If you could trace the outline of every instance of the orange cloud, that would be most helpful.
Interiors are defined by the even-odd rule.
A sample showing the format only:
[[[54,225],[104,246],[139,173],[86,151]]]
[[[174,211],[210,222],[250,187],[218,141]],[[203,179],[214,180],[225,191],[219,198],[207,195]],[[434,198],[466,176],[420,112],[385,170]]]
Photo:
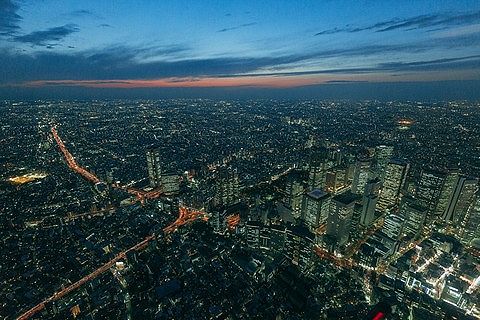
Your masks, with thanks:
[[[240,76],[238,77],[198,77],[176,78],[166,78],[146,80],[41,80],[28,82],[23,85],[30,87],[55,86],[78,86],[94,88],[172,88],[198,87],[200,88],[215,87],[260,87],[283,88],[325,83],[328,79],[323,79],[319,77],[288,77],[260,76],[256,77],[246,76],[244,77]]]

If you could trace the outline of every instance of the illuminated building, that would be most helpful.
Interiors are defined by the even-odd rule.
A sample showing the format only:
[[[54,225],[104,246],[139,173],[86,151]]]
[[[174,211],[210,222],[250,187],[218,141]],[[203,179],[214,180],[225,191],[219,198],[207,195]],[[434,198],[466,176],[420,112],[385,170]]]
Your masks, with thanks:
[[[299,175],[289,175],[287,178],[285,190],[285,202],[292,211],[292,213],[295,218],[299,218],[301,214],[303,197],[304,191],[304,186]]]
[[[427,212],[426,208],[419,205],[415,199],[411,197],[407,196],[403,197],[400,206],[400,214],[404,217],[405,221],[403,233],[413,238],[418,236],[423,227]]]
[[[374,158],[375,164],[374,168],[377,176],[381,178],[382,179],[384,178],[387,166],[391,159],[393,153],[394,147],[385,145],[380,145],[375,148],[375,154]]]
[[[329,170],[326,174],[326,185],[325,190],[328,192],[335,194],[335,193],[343,191],[348,185],[348,175],[347,168],[343,166],[338,166],[340,167],[335,167]]]
[[[456,201],[457,196],[455,196],[457,187],[459,183],[459,170],[450,169],[445,179],[445,182],[440,193],[438,203],[436,209],[436,215],[441,216],[443,220],[447,221],[451,221]]]
[[[369,227],[374,220],[375,216],[375,211],[379,193],[381,187],[381,183],[380,179],[376,178],[368,181],[365,187],[365,191],[362,200],[362,211],[360,219],[360,224],[364,227]]]
[[[234,204],[240,202],[240,183],[238,174],[236,170],[231,170],[227,168],[221,168],[217,174],[216,181],[216,192],[215,199],[216,205],[226,206]]]
[[[326,222],[328,215],[329,208],[331,199],[330,194],[323,191],[319,189],[315,189],[304,196],[304,199],[302,209],[302,219],[312,232],[322,224]]]
[[[161,178],[162,170],[161,166],[160,153],[159,149],[155,148],[151,148],[153,149],[148,149],[146,153],[148,174],[150,185],[153,188],[162,186],[161,185]]]
[[[312,152],[310,157],[308,173],[309,171],[308,186],[311,190],[318,188],[324,188],[326,181],[326,173],[328,169],[327,158],[327,148],[313,148],[311,152]]]
[[[409,164],[399,161],[390,161],[387,166],[382,189],[380,195],[378,202],[378,206],[380,210],[385,210],[394,206],[398,202],[400,191],[404,185],[405,181],[409,168]]]
[[[348,241],[352,220],[354,212],[355,202],[359,199],[358,195],[349,192],[345,192],[347,193],[340,194],[333,197],[331,203],[329,213],[327,220],[327,226],[326,233],[335,240],[337,244],[341,246]]]
[[[461,241],[465,244],[470,245],[474,239],[480,239],[480,196],[478,193],[474,202],[465,215],[462,221],[460,221],[460,227],[459,234]]]
[[[365,186],[368,180],[370,172],[370,161],[368,160],[358,160],[355,164],[353,180],[351,189],[353,193],[358,194],[363,194]]]
[[[428,212],[427,217],[427,224],[437,219],[435,212],[439,199],[447,174],[445,171],[443,171],[432,169],[424,169],[421,174],[419,182],[417,188],[416,193],[416,197],[421,205],[427,208]]]
[[[445,220],[453,222],[454,225],[458,225],[460,223],[464,220],[466,215],[469,208],[472,204],[474,200],[475,194],[478,189],[478,178],[474,178],[462,176],[461,175],[458,179],[447,208],[445,211]]]
[[[404,222],[404,217],[394,214],[388,214],[385,218],[382,230],[388,237],[394,240],[397,240],[401,234]]]
[[[172,173],[165,173],[161,175],[161,184],[163,192],[168,195],[175,194],[179,192],[180,184],[180,176],[176,174]]]

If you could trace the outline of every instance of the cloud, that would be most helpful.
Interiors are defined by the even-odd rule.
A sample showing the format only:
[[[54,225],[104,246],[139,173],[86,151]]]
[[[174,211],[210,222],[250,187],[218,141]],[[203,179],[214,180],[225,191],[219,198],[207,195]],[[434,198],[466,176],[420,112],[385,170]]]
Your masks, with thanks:
[[[315,36],[342,33],[355,33],[368,30],[373,30],[376,32],[383,32],[402,29],[405,30],[411,30],[429,28],[440,28],[440,29],[448,27],[469,24],[478,22],[480,19],[480,11],[475,12],[458,14],[441,14],[421,15],[404,19],[396,18],[361,27],[346,26],[342,28],[334,28],[321,31],[315,34]]]
[[[247,23],[232,27],[221,29],[216,32],[224,32],[231,31],[247,27],[252,26],[258,24],[255,22],[250,22],[252,23]]]
[[[68,24],[66,25],[57,27],[53,27],[45,30],[37,31],[24,35],[14,37],[13,40],[19,42],[25,43],[29,43],[36,46],[43,46],[52,41],[59,41],[71,34],[79,31],[78,26],[73,24]]]
[[[83,9],[81,10],[76,10],[71,12],[70,15],[75,16],[87,16],[94,15],[91,11]]]
[[[23,19],[17,12],[19,10],[19,6],[15,3],[9,0],[0,0],[0,36],[11,36],[17,33],[19,29],[18,23]]]
[[[156,46],[130,47],[119,45],[97,50],[70,52],[58,52],[46,50],[34,53],[27,53],[0,48],[0,59],[3,63],[0,72],[0,84],[17,83],[38,80],[124,80],[143,80],[165,78],[206,77],[224,78],[273,76],[278,77],[313,76],[323,74],[354,75],[378,73],[388,73],[448,70],[479,70],[480,56],[475,55],[424,61],[402,61],[388,62],[386,53],[409,53],[428,52],[435,50],[464,47],[477,48],[480,44],[480,35],[469,35],[456,38],[450,38],[446,41],[439,39],[434,39],[403,44],[359,46],[324,50],[318,49],[294,54],[257,57],[237,57],[187,58],[190,47],[177,44]],[[293,71],[297,68],[304,68],[306,64],[317,63],[323,66],[322,59],[331,58],[354,58],[368,56],[381,56],[379,63],[355,67],[341,65],[337,68],[318,68],[317,70]],[[43,42],[47,45],[56,45],[51,42]],[[452,50],[451,55],[459,54]]]
[[[75,18],[80,17],[89,17],[97,19],[103,19],[103,17],[89,10],[83,9],[79,10],[77,10],[70,12],[70,16]]]

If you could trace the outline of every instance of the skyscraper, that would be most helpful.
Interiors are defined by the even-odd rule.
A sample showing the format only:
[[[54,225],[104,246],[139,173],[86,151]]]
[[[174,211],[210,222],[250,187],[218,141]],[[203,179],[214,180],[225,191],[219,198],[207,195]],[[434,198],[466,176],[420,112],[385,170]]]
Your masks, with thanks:
[[[392,160],[387,164],[383,185],[378,203],[379,210],[385,210],[394,206],[398,201],[401,188],[404,186],[405,181],[409,168],[409,164],[399,161]]]
[[[158,148],[151,148],[146,151],[147,164],[148,174],[150,186],[154,188],[156,187],[160,187],[161,185],[161,176],[162,172],[160,156],[160,152]]]
[[[329,214],[327,220],[327,229],[326,231],[327,235],[334,239],[339,246],[343,245],[348,241],[355,204],[359,197],[359,196],[350,192],[345,193],[334,196],[330,206]]]
[[[460,176],[456,185],[453,195],[446,212],[446,221],[452,221],[455,226],[462,222],[465,218],[467,214],[475,199],[475,195],[478,189],[478,178],[468,177],[464,176]]]
[[[423,170],[420,177],[416,192],[416,197],[419,201],[420,205],[426,207],[428,212],[427,217],[427,224],[437,219],[438,217],[436,214],[435,210],[437,206],[447,174],[447,172],[440,170],[429,168]]]
[[[322,146],[321,148],[312,148],[309,163],[308,170],[309,174],[308,185],[309,189],[312,190],[317,188],[321,188],[321,189],[325,188],[326,178],[326,173],[328,169],[327,161],[328,155],[328,150]]]
[[[174,173],[163,173],[161,177],[161,181],[163,192],[168,195],[175,194],[179,192],[180,182],[180,176]]]
[[[454,207],[458,197],[456,190],[459,183],[459,170],[449,169],[446,178],[441,191],[436,209],[436,216],[440,216],[446,221],[450,221],[452,216]]]
[[[374,178],[376,179],[369,180],[366,185],[364,194],[362,200],[362,211],[360,219],[360,225],[365,228],[371,225],[374,220],[375,216],[375,211],[379,193],[381,186],[381,182],[379,178]]]
[[[315,189],[304,196],[302,211],[302,219],[312,232],[327,220],[330,203],[331,198],[329,194],[319,189]]]
[[[370,171],[370,161],[368,160],[358,160],[355,164],[354,174],[353,178],[352,187],[352,192],[356,194],[362,195],[364,191],[365,186],[368,180]]]
[[[385,218],[382,230],[388,237],[394,240],[398,240],[402,232],[403,227],[404,223],[404,217],[399,215],[393,214],[388,214]]]
[[[326,185],[325,190],[329,192],[334,194],[343,190],[348,186],[348,175],[347,171],[348,169],[344,166],[338,166],[329,170],[326,174]]]
[[[239,177],[237,171],[229,168],[221,168],[217,174],[216,181],[216,192],[215,199],[216,205],[227,206],[240,202],[240,184]]]
[[[384,178],[386,171],[387,166],[391,159],[393,153],[394,147],[385,145],[380,145],[375,148],[375,154],[374,159],[375,163],[374,167],[376,175],[382,179]]]
[[[460,223],[460,227],[458,233],[462,242],[467,245],[471,244],[472,240],[480,238],[480,194],[476,194],[473,204],[470,207],[463,219]]]
[[[406,196],[402,198],[400,206],[400,215],[404,217],[405,221],[403,233],[410,237],[414,238],[419,235],[423,227],[427,212],[426,208],[419,205],[416,199],[415,199],[410,196]]]
[[[295,218],[299,218],[301,214],[303,197],[305,189],[301,179],[301,175],[297,172],[293,172],[287,176],[287,179],[285,189],[285,195],[284,201],[287,206],[292,210],[292,213]]]

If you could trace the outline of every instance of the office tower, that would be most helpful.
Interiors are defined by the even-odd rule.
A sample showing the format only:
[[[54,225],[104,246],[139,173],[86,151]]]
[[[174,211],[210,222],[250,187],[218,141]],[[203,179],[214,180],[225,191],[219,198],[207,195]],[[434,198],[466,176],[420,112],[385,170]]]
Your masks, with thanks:
[[[394,150],[393,146],[382,145],[375,147],[375,155],[374,157],[375,165],[374,167],[376,175],[382,179],[384,178],[386,171],[387,166],[391,159]]]
[[[319,189],[315,189],[304,196],[302,211],[302,219],[312,232],[316,229],[321,225],[327,221],[328,214],[330,203],[331,198],[329,194]]]
[[[317,188],[321,188],[321,189],[325,188],[326,177],[326,173],[328,169],[327,159],[328,157],[328,150],[323,147],[318,148],[312,148],[309,163],[308,170],[309,174],[308,185],[309,189],[312,190]]]
[[[301,176],[296,171],[292,174],[288,174],[287,178],[285,190],[285,197],[284,201],[287,206],[292,210],[292,213],[295,218],[299,218],[301,214],[302,207],[303,195],[305,191],[304,185],[302,182]]]
[[[467,177],[465,176],[461,176],[457,178],[457,182],[450,198],[447,206],[443,216],[446,221],[449,221],[456,225],[463,221],[466,215],[469,208],[472,204],[476,193],[478,188],[478,178]]]
[[[222,206],[228,206],[240,202],[240,184],[239,177],[237,171],[229,168],[221,168],[217,174],[216,179],[216,185],[215,204]]]
[[[162,171],[160,157],[160,153],[159,149],[155,148],[154,148],[146,150],[147,164],[148,173],[150,185],[152,188],[159,187],[161,186],[161,177]]]
[[[358,160],[355,164],[353,180],[352,185],[352,193],[362,195],[364,191],[364,189],[369,177],[370,165],[370,161],[368,160]]]
[[[404,217],[405,221],[403,232],[406,235],[412,238],[417,237],[420,233],[423,227],[427,212],[426,208],[419,205],[417,200],[410,196],[406,196],[402,198],[400,206],[400,215]]]
[[[405,183],[405,180],[409,169],[409,165],[403,162],[394,160],[389,162],[386,167],[383,185],[378,202],[378,208],[383,211],[387,209],[392,207],[398,203],[400,192]]]
[[[311,232],[305,226],[299,225],[290,225],[285,230],[285,254],[288,259],[292,261],[293,264],[298,265],[302,269],[307,268],[310,264],[312,260],[313,254],[313,246],[315,242],[315,235]]]
[[[435,212],[435,216],[441,216],[444,221],[450,221],[453,213],[453,209],[455,205],[458,195],[456,197],[456,190],[459,183],[459,171],[454,169],[449,169],[439,197],[438,203]]]
[[[473,203],[467,211],[467,212],[463,219],[460,223],[460,227],[457,232],[462,242],[467,245],[471,244],[472,240],[480,238],[480,194],[476,194]]]
[[[360,202],[356,202],[354,206],[353,216],[352,217],[350,231],[350,238],[353,239],[358,239],[361,237],[363,233],[361,232],[365,230],[365,228],[359,224],[362,217],[363,206]]]
[[[348,178],[347,167],[343,166],[339,166],[331,169],[326,173],[326,185],[325,189],[326,191],[334,194],[343,190],[348,186]]]
[[[337,245],[344,245],[348,240],[356,201],[359,199],[359,196],[350,192],[348,192],[341,194],[337,195],[332,198],[329,213],[327,220],[327,229],[326,231],[327,235],[334,239]]]
[[[375,218],[375,211],[379,193],[381,186],[381,182],[379,178],[375,178],[368,181],[365,188],[364,194],[362,200],[362,209],[360,219],[360,225],[365,228],[371,225]]]
[[[163,173],[161,177],[161,181],[162,189],[165,194],[170,195],[178,193],[180,189],[180,176],[176,174],[172,173]]]
[[[402,232],[403,225],[405,220],[403,216],[398,215],[394,214],[388,214],[385,218],[384,223],[382,229],[383,233],[387,235],[390,238],[394,240],[398,240],[399,239]]]
[[[419,182],[417,186],[416,197],[419,201],[420,205],[426,207],[428,212],[426,222],[429,223],[437,219],[435,211],[447,174],[445,171],[433,169],[424,169],[421,174]]]

